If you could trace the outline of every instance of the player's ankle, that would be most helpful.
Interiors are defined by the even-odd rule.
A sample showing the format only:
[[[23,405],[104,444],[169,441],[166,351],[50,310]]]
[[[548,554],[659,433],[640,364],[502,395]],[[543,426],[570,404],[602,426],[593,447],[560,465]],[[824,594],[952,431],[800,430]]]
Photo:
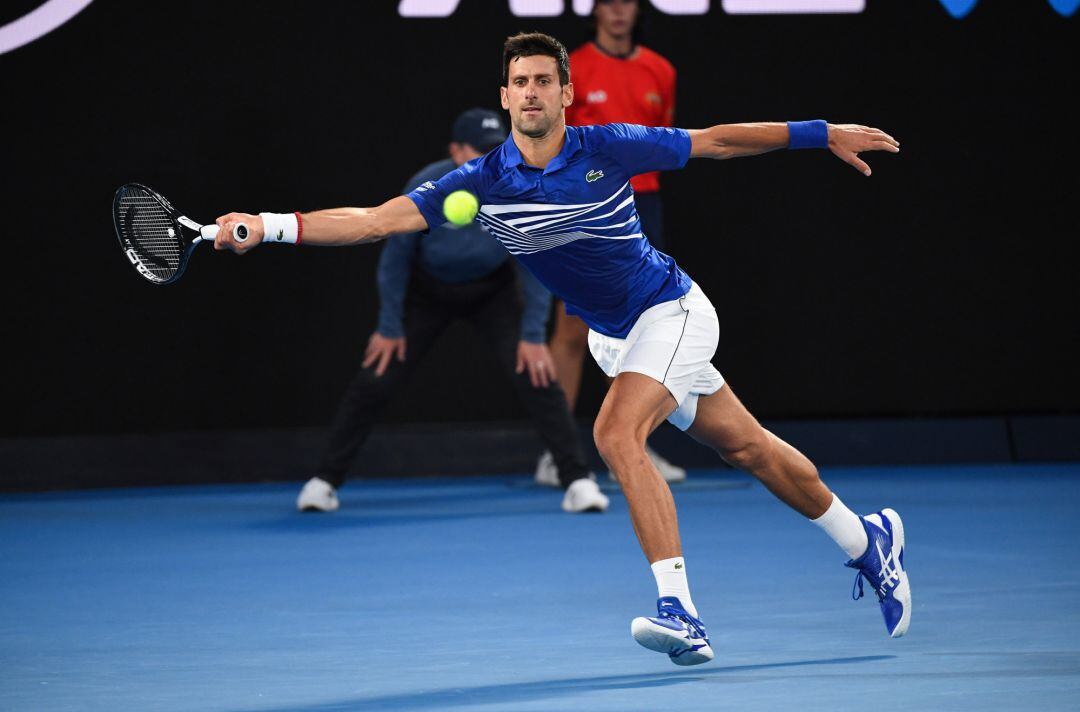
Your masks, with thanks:
[[[815,519],[810,519],[813,523],[823,529],[848,555],[852,559],[856,559],[864,553],[868,545],[868,539],[864,528],[861,519],[856,515],[834,494],[831,504],[824,514]]]
[[[690,596],[684,558],[680,556],[653,562],[651,566],[658,588],[658,598],[673,597],[677,598],[687,612],[696,618],[698,614]]]

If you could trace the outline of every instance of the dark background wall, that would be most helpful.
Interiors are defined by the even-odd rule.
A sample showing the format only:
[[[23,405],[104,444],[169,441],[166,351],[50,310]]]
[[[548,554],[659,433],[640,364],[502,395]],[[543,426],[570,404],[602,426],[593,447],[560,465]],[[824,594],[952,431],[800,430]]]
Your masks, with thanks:
[[[200,248],[181,283],[158,289],[138,279],[117,248],[108,207],[116,186],[134,179],[154,186],[195,219],[207,221],[228,210],[287,210],[376,204],[394,195],[411,172],[443,154],[453,116],[470,105],[497,107],[501,39],[523,28],[552,32],[573,48],[583,37],[583,22],[568,10],[561,19],[513,18],[504,2],[464,0],[453,18],[401,20],[394,3],[328,2],[280,5],[99,2],[55,32],[0,58],[3,135],[3,375],[0,437],[318,425],[326,423],[375,323],[377,247],[333,250],[268,247],[242,259]],[[1080,47],[1076,18],[1064,19],[1043,2],[984,2],[960,22],[933,0],[870,1],[863,15],[730,17],[716,4],[704,18],[650,14],[646,40],[679,68],[678,125],[697,128],[720,122],[822,117],[879,126],[902,140],[900,156],[871,156],[874,174],[869,180],[822,152],[781,153],[732,163],[697,162],[665,179],[668,242],[674,255],[718,305],[723,329],[717,365],[752,409],[765,417],[831,417],[1077,411],[1080,407],[1080,286],[1077,277],[1077,128],[1066,100],[1077,96]],[[493,363],[465,328],[453,331],[390,416],[390,422],[496,421],[520,416],[509,390],[491,376]],[[579,415],[594,412],[602,389],[591,363]],[[7,3],[0,25],[36,4]]]

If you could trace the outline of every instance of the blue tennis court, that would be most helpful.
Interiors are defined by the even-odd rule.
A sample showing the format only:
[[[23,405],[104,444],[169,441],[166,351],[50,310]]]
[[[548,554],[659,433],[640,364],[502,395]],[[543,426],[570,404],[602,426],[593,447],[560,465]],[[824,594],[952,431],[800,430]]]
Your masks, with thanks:
[[[621,496],[606,515],[566,515],[558,511],[560,493],[536,488],[524,477],[376,481],[346,487],[340,513],[304,516],[293,511],[294,485],[226,486],[11,495],[0,497],[0,561],[4,562],[0,620],[0,708],[7,710],[483,710],[832,709],[882,702],[908,709],[1073,709],[1080,690],[1080,557],[1075,546],[1080,488],[1080,465],[830,469],[823,475],[857,512],[891,505],[905,516],[915,609],[911,631],[904,640],[887,639],[874,599],[850,600],[853,576],[828,538],[777,503],[761,486],[730,472],[698,472],[676,490],[692,590],[713,638],[716,662],[688,670],[635,645],[628,632],[630,618],[651,612],[655,585],[636,544]]]

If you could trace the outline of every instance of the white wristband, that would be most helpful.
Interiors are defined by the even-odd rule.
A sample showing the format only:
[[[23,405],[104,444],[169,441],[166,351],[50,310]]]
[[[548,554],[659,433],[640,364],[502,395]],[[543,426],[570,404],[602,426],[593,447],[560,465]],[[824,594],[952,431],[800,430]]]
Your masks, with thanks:
[[[264,226],[264,233],[263,242],[288,243],[298,243],[299,225],[297,215],[293,213],[284,214],[270,213],[260,213]]]

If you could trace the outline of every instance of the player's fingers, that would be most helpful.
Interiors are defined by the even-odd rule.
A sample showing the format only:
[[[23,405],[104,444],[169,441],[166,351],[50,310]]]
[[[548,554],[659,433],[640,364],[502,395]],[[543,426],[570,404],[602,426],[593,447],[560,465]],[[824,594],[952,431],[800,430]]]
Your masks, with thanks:
[[[239,253],[238,246],[234,236],[234,231],[237,224],[234,219],[228,219],[219,232],[217,238],[221,240],[223,245],[229,249]]]
[[[226,232],[227,222],[223,222],[220,226],[220,228],[214,239],[214,244],[215,250],[223,251],[229,248],[226,240]]]
[[[898,145],[884,140],[875,140],[871,146],[871,150],[883,150],[892,153],[899,153],[900,150]]]
[[[377,360],[379,353],[378,349],[374,348],[373,346],[369,345],[365,352],[364,359],[362,363],[362,368],[368,368]]]
[[[517,360],[515,369],[515,373],[520,374],[525,370],[526,361],[522,354],[519,352],[517,356]]]
[[[866,176],[871,176],[871,168],[854,153],[850,153],[849,156],[843,159]]]
[[[402,340],[398,342],[397,349],[397,355],[399,362],[404,362],[406,358],[406,342],[403,338]]]
[[[875,140],[880,140],[885,141],[897,147],[901,144],[893,137],[885,132],[878,129],[873,129],[872,131]]]

